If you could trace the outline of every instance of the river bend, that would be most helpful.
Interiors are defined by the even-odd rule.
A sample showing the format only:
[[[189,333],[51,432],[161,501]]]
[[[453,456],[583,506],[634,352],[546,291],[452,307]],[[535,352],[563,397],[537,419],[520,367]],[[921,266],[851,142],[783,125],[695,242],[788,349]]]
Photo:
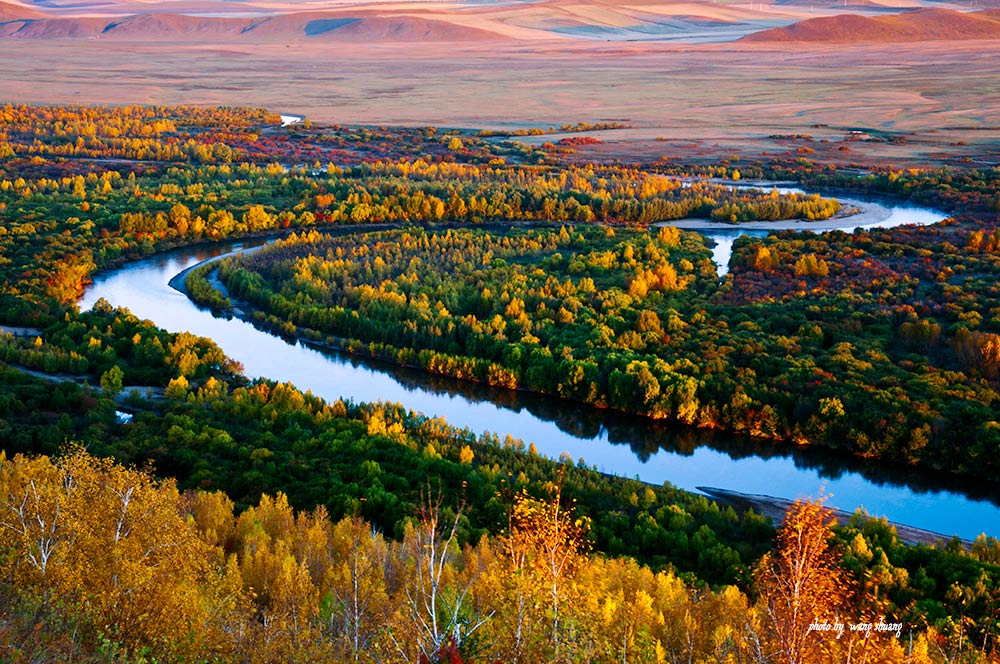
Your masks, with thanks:
[[[852,511],[861,505],[871,513],[915,527],[973,540],[981,532],[1000,536],[1000,491],[993,485],[945,480],[932,474],[869,465],[852,458],[811,449],[791,452],[784,446],[664,424],[535,395],[525,395],[437,377],[384,364],[361,361],[350,356],[318,350],[268,334],[239,319],[213,316],[167,284],[176,274],[211,257],[250,246],[234,241],[211,246],[182,249],[150,257],[97,276],[78,305],[85,311],[100,297],[172,332],[187,331],[213,339],[232,358],[242,363],[247,376],[287,381],[322,398],[398,402],[430,416],[441,416],[454,426],[512,436],[536,445],[539,452],[555,459],[564,454],[610,473],[637,478],[655,484],[668,482],[685,489],[706,486],[791,498],[818,495],[822,489],[832,496],[828,504]]]

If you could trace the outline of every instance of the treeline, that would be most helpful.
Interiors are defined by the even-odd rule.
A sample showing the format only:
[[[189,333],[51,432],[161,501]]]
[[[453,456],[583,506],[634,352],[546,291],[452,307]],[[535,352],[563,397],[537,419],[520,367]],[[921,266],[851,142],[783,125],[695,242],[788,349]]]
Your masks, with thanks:
[[[285,164],[308,165],[319,170],[324,163],[353,164],[373,161],[422,158],[435,160],[503,163],[504,157],[537,161],[545,156],[523,145],[495,145],[467,135],[453,148],[456,131],[438,133],[437,128],[313,127],[309,121],[282,128],[280,115],[265,110],[239,107],[154,106],[36,106],[7,104],[0,108],[0,159],[10,157],[106,161],[110,160],[201,163],[266,162],[279,158]]]
[[[328,183],[324,192],[315,196],[319,219],[356,222],[379,221],[508,221],[513,219],[641,224],[687,217],[707,217],[738,221],[798,218],[824,219],[839,211],[839,203],[813,195],[762,193],[705,181],[691,183],[630,168],[606,166],[568,167],[559,169],[432,163],[418,160],[410,162],[364,164],[343,173],[343,180]]]
[[[994,650],[960,609],[967,640],[946,637],[934,626],[910,624],[890,611],[885,592],[895,584],[892,567],[870,561],[893,537],[891,529],[846,530],[834,537],[830,519],[818,503],[799,503],[790,510],[775,547],[754,569],[755,593],[750,597],[731,585],[713,591],[689,584],[669,571],[656,572],[629,559],[597,556],[587,552],[588,523],[562,502],[558,489],[543,499],[521,492],[509,497],[503,531],[460,546],[455,534],[463,518],[461,506],[447,505],[429,488],[418,514],[407,524],[399,542],[386,537],[355,515],[332,521],[325,509],[294,511],[283,494],[267,497],[238,514],[224,493],[179,492],[174,483],[100,460],[77,448],[59,459],[0,456],[0,502],[6,516],[0,524],[0,631],[9,663],[48,660],[143,662],[215,661],[412,662],[645,662],[674,661],[783,663],[852,661],[890,663],[997,662]],[[812,627],[840,623],[846,633],[839,636]]]
[[[840,203],[834,199],[823,198],[816,194],[792,194],[781,196],[775,188],[769,193],[749,193],[726,202],[711,211],[712,220],[736,224],[753,221],[774,221],[788,219],[801,219],[811,221],[828,219],[840,211]]]
[[[568,133],[577,132],[600,131],[629,128],[631,125],[619,122],[612,122],[590,123],[580,122],[575,124],[564,124],[558,127],[552,126],[545,128],[534,127],[508,130],[480,130],[476,135],[480,137],[508,137],[535,136],[556,133]]]
[[[233,145],[255,142],[261,126],[281,124],[280,117],[263,109],[180,106],[56,106],[46,107],[6,104],[0,110],[0,157],[81,157],[103,159],[209,162],[238,160],[242,155]]]
[[[898,168],[891,166],[880,166],[860,173],[854,168],[841,169],[813,163],[806,160],[797,160],[794,164],[775,163],[768,166],[768,173],[780,177],[790,177],[813,186],[837,189],[879,196],[888,196],[958,213],[974,213],[978,216],[994,217],[1000,209],[1000,172],[996,167],[959,169],[950,167],[928,168]]]

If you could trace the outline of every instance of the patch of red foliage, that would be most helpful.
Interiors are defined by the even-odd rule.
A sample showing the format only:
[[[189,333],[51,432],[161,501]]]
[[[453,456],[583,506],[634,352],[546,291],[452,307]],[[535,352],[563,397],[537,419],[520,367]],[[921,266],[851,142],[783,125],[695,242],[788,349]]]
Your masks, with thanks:
[[[557,144],[561,146],[574,146],[598,144],[603,143],[602,140],[589,136],[577,136],[573,137],[568,137],[560,139]]]

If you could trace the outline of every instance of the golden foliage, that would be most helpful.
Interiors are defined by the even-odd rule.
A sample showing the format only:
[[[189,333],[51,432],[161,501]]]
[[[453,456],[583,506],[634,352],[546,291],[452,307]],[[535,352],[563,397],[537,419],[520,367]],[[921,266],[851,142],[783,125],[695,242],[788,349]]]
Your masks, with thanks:
[[[852,593],[849,579],[837,565],[837,559],[829,544],[835,517],[819,502],[797,501],[789,511],[778,534],[775,550],[763,555],[755,574],[762,609],[767,625],[767,636],[779,662],[790,664],[803,664],[828,660],[831,640],[828,634],[814,629],[815,625],[841,622],[847,599]]]
[[[0,548],[11,552],[0,561],[0,571],[16,585],[41,597],[44,602],[52,597],[73,605],[85,621],[126,644],[154,644],[168,652],[190,646],[205,648],[216,638],[211,632],[205,583],[210,574],[211,550],[181,514],[177,489],[172,481],[157,482],[146,472],[126,469],[76,449],[55,463],[47,457],[0,459]]]
[[[906,644],[894,633],[846,630],[841,638],[810,628],[811,624],[857,621],[875,625],[885,619],[880,590],[898,571],[876,563],[859,580],[848,577],[830,543],[832,518],[819,502],[798,502],[789,512],[773,552],[764,556],[754,576],[760,596],[756,604],[734,586],[712,591],[691,586],[670,571],[654,571],[630,559],[589,555],[586,522],[563,503],[558,486],[548,486],[551,497],[542,501],[524,492],[514,495],[505,534],[460,548],[455,536],[463,514],[430,501],[399,542],[388,541],[357,516],[332,523],[324,507],[296,514],[284,495],[267,496],[235,518],[231,501],[221,493],[178,492],[174,484],[73,449],[60,459],[0,456],[0,639],[6,662],[81,660],[109,643],[125,661],[146,651],[160,661],[206,661],[260,663],[287,661],[334,662],[494,661],[511,662],[647,662],[855,664],[938,663],[962,648],[931,628]],[[847,546],[853,559],[878,563],[879,552],[857,537]],[[46,625],[49,642],[40,644],[33,624]],[[30,616],[21,632],[16,632],[22,615]]]

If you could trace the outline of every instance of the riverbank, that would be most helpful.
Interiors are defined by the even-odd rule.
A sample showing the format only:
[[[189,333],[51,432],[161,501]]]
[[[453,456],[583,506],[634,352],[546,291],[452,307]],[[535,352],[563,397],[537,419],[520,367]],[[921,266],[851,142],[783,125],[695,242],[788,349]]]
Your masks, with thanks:
[[[145,385],[124,385],[114,399],[117,406],[127,411],[134,410],[133,401],[137,399],[144,399],[152,401],[160,401],[165,399],[165,388],[159,386]],[[51,382],[71,382],[81,386],[97,384],[100,377],[90,374],[50,373],[37,370],[19,364],[7,363],[8,367],[37,378]]]
[[[241,247],[219,255],[205,259],[186,268],[171,278],[167,285],[190,299],[191,295],[186,284],[187,279],[192,271],[240,254],[246,255],[262,248],[271,240],[266,240],[261,245],[249,247]]]
[[[763,494],[748,494],[719,488],[698,486],[697,490],[705,494],[715,501],[731,505],[738,510],[750,509],[772,519],[777,526],[781,524],[787,512],[793,505],[795,501]],[[942,546],[952,539],[947,535],[890,521],[889,525],[895,528],[899,540],[910,545],[922,545]],[[832,513],[839,526],[845,526],[856,514],[837,508],[828,508]],[[959,539],[965,550],[971,550],[972,542],[966,539]]]

